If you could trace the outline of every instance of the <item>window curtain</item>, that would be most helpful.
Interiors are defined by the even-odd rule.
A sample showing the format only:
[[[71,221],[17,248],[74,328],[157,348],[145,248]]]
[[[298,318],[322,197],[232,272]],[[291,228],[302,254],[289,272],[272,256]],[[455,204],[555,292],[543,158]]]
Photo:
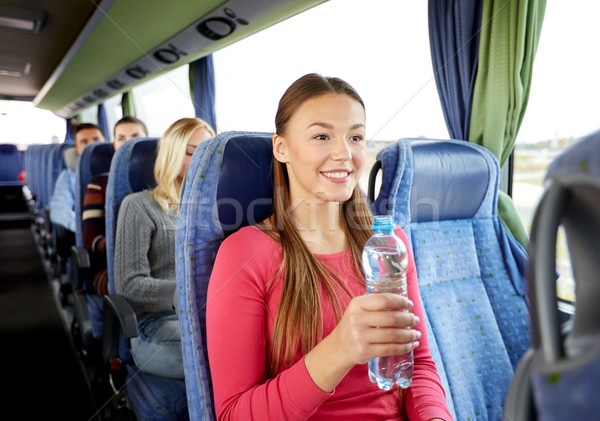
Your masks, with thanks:
[[[538,44],[547,0],[486,0],[483,7],[479,56],[479,67],[474,90],[469,141],[485,146],[495,154],[502,167],[512,153],[516,137],[526,110],[531,83],[533,63]],[[503,192],[499,192],[498,208],[501,219],[517,240],[524,245],[528,245],[528,237],[511,198]]]
[[[104,103],[102,103],[98,105],[97,110],[97,119],[98,125],[104,135],[106,141],[110,141],[110,135],[106,113]]]
[[[467,140],[484,146],[493,152],[502,166],[511,155],[516,137],[526,109],[531,81],[533,62],[538,43],[545,10],[546,0],[447,0],[429,0],[430,42],[436,82],[449,132],[452,138]],[[527,232],[510,197],[502,191],[498,192],[498,213],[506,228],[523,247],[527,247],[529,241]]]
[[[136,115],[135,105],[132,93],[130,91],[126,91],[128,92],[123,93],[121,101],[122,113],[123,117],[126,116],[131,116],[135,117]]]
[[[205,121],[216,131],[215,98],[215,88],[214,71],[212,55],[208,55],[197,60],[189,64],[189,77],[191,97],[195,108],[195,115]]]
[[[483,8],[479,57],[479,68],[475,84],[469,141],[485,146],[497,156],[501,167],[511,155],[516,137],[524,116],[529,96],[534,58],[537,48],[545,10],[546,0],[485,0]]]
[[[470,128],[472,95],[477,71],[477,65],[479,50],[479,38],[483,5],[481,0],[429,0],[428,14],[429,20],[430,48],[436,83],[448,131],[452,139],[467,140]]]
[[[76,123],[74,118],[67,118],[66,120],[65,118],[66,124],[66,133],[64,143],[74,143]]]

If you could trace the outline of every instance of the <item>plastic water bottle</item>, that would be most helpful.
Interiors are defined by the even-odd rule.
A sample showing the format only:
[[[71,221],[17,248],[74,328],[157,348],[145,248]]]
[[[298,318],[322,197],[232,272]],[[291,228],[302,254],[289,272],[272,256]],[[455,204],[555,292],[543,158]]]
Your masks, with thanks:
[[[365,245],[362,256],[366,280],[367,294],[387,292],[407,296],[406,270],[408,263],[407,249],[401,239],[394,234],[394,228],[391,216],[375,216],[373,228],[374,232],[372,236]],[[401,388],[407,388],[411,384],[413,372],[413,351],[406,354],[397,356],[373,358],[368,363],[370,380],[378,385],[379,389],[390,390],[396,382]]]

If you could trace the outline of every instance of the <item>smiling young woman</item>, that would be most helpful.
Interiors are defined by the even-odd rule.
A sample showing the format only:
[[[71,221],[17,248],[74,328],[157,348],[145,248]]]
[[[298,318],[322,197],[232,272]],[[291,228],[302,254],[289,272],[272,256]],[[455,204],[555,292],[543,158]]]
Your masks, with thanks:
[[[365,280],[361,265],[362,248],[371,234],[372,216],[358,184],[365,162],[365,111],[363,101],[350,85],[339,79],[310,74],[294,82],[282,97],[276,117],[276,133],[273,138],[274,194],[274,214],[256,226],[245,227],[225,239],[219,249],[209,284],[207,304],[207,341],[218,420],[275,419],[304,420],[402,420],[407,416],[412,420],[450,419],[442,387],[429,351],[426,335],[414,263],[410,251],[407,278],[410,301],[402,296],[391,294],[365,295]],[[415,378],[410,389],[402,394],[398,388],[383,392],[370,382],[365,364],[370,358],[404,354],[414,349]],[[408,244],[405,234],[399,228],[396,233]]]

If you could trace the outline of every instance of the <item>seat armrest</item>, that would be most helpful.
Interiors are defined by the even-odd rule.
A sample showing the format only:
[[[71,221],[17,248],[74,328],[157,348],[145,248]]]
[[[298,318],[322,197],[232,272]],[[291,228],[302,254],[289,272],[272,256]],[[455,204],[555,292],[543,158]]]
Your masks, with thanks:
[[[126,299],[122,296],[117,294],[103,296],[103,357],[105,361],[109,361],[114,358],[118,357],[119,332],[121,331],[124,338],[129,339],[138,336],[137,319],[136,315],[133,309]]]
[[[71,281],[74,292],[83,288],[84,279],[88,269],[90,268],[90,260],[89,255],[86,249],[82,247],[78,246],[71,246],[72,273],[72,277]]]

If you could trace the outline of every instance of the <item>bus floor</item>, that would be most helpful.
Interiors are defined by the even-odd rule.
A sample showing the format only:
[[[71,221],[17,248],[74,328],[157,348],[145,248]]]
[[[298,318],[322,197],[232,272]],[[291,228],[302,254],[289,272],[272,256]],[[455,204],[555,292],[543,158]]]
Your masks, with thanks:
[[[95,411],[86,383],[69,338],[61,321],[46,273],[29,225],[22,223],[0,224],[0,356],[2,363],[1,373],[4,384],[3,400],[6,412],[16,414],[18,419],[40,419],[89,420],[94,418]]]

